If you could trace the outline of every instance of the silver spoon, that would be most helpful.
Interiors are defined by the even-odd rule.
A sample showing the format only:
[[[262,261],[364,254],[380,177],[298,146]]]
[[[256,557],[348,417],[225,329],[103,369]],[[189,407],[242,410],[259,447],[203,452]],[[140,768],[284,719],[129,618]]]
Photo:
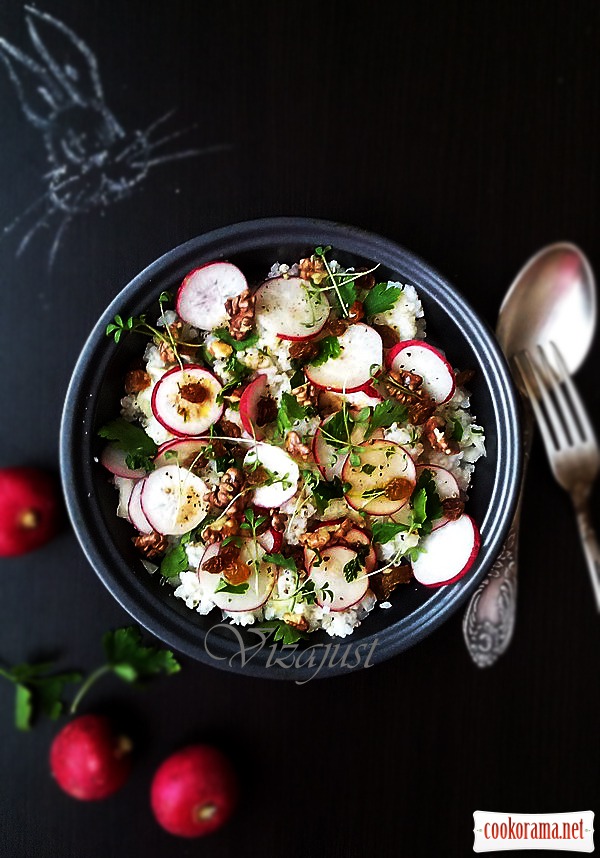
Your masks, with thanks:
[[[496,328],[496,337],[511,367],[514,355],[524,349],[530,350],[537,345],[548,346],[554,341],[563,355],[570,374],[575,373],[586,357],[594,337],[597,315],[595,278],[586,256],[575,244],[559,242],[547,246],[531,257],[516,276],[501,305]],[[521,395],[523,439],[523,469],[518,503],[506,539],[490,571],[472,596],[463,619],[463,633],[469,654],[479,667],[490,667],[506,650],[511,640],[515,622],[518,562],[517,555],[523,489],[533,435],[534,417],[519,375],[516,371],[513,376]]]

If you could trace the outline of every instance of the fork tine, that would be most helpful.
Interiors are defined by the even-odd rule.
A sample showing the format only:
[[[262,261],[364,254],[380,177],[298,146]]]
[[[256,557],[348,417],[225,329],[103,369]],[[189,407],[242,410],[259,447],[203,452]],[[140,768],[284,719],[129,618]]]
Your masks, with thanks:
[[[562,380],[560,375],[550,363],[543,347],[538,344],[537,349],[539,356],[541,367],[546,377],[550,383],[550,389],[554,394],[556,398],[555,417],[556,422],[560,424],[564,431],[563,438],[567,445],[572,446],[577,442],[580,431],[576,421],[573,416],[573,408],[567,400],[562,384]]]
[[[526,389],[529,400],[532,407],[546,448],[549,454],[551,449],[556,449],[556,443],[550,430],[546,416],[539,402],[538,393],[535,389],[535,385],[541,395],[543,391],[540,378],[540,383],[535,376],[531,359],[527,351],[524,351],[514,356],[515,365],[516,364]]]
[[[580,396],[571,378],[563,357],[555,343],[553,341],[551,344],[560,373],[560,381],[564,384],[569,396],[578,421],[580,431],[579,433],[584,441],[590,442],[596,444],[596,440],[595,433],[583,404]]]

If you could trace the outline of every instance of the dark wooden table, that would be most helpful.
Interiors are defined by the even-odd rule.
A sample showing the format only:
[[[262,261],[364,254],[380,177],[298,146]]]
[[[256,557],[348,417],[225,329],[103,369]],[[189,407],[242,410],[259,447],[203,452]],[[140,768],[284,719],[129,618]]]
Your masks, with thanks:
[[[80,107],[52,109],[33,78],[20,94],[1,64],[0,224],[15,226],[0,242],[2,375],[1,464],[36,464],[56,470],[61,403],[78,353],[101,310],[136,272],[171,247],[216,226],[266,215],[306,215],[339,220],[382,233],[416,252],[444,272],[492,326],[508,284],[526,259],[546,243],[565,239],[579,244],[600,273],[598,234],[600,109],[600,7],[597,2],[433,2],[352,4],[340,2],[86,2],[46,0],[38,8],[63,22],[94,51],[100,75],[96,83],[82,62],[82,46],[63,58],[79,71]],[[59,725],[41,720],[29,734],[13,730],[12,689],[5,683],[0,694],[0,854],[9,858],[128,858],[135,856],[386,856],[471,855],[474,810],[542,812],[598,809],[600,774],[599,713],[600,627],[568,500],[552,479],[537,439],[525,490],[517,626],[510,650],[491,670],[474,667],[463,644],[460,612],[422,643],[391,661],[349,676],[305,684],[255,680],[182,659],[183,672],[138,692],[109,678],[88,697],[85,710],[120,713],[138,742],[137,764],[128,786],[104,803],[79,803],[63,794],[49,776],[48,747]],[[0,657],[4,664],[50,657],[60,666],[90,669],[102,661],[101,635],[131,621],[97,579],[69,528],[43,550],[2,563]],[[242,775],[245,795],[234,821],[205,841],[182,841],[159,830],[150,813],[147,785],[164,755],[195,739],[219,742],[232,755]],[[189,129],[154,152],[124,170],[112,161],[96,166],[107,181],[101,189],[94,175],[57,189],[59,167],[102,149],[119,124],[129,140],[171,110],[175,112],[150,134],[152,140]],[[23,3],[5,0],[0,10],[0,37],[32,54]],[[595,421],[600,420],[599,339],[576,377]],[[163,154],[227,145],[197,157],[157,163]],[[39,228],[17,252],[40,216]],[[44,201],[14,222],[35,200]]]

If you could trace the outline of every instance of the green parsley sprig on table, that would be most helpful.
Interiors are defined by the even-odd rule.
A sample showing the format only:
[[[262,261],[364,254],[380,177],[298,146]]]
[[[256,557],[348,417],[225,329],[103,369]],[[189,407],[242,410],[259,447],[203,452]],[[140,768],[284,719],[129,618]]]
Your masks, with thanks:
[[[57,719],[62,713],[66,704],[62,699],[65,687],[69,684],[78,683],[82,678],[79,672],[71,671],[60,673],[51,673],[53,662],[45,662],[37,664],[20,664],[10,668],[0,668],[0,676],[11,682],[15,687],[15,725],[19,730],[26,731],[30,730],[34,719],[40,714],[44,714],[53,720]]]

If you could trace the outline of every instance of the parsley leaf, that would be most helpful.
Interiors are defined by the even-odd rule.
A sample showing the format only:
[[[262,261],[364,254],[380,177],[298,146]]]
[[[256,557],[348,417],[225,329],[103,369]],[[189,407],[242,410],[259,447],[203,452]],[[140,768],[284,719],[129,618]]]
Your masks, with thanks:
[[[146,433],[143,428],[120,417],[111,421],[99,429],[97,434],[102,437],[115,442],[118,448],[126,453],[126,465],[132,469],[143,468],[148,471],[153,469],[153,460],[157,453],[157,445]]]
[[[289,570],[295,572],[297,571],[297,567],[293,557],[285,557],[280,553],[273,553],[275,554],[266,553],[262,559],[267,562]]]
[[[407,525],[399,523],[387,522],[373,521],[372,526],[372,531],[373,541],[380,544],[383,544],[390,541],[399,533],[407,529]]]
[[[456,417],[451,418],[452,424],[451,437],[458,442],[462,440],[464,432],[463,426],[461,421]]]
[[[189,560],[184,545],[181,543],[172,548],[164,555],[160,564],[160,573],[166,578],[172,578],[187,570],[189,566]]]
[[[261,623],[257,628],[263,630],[273,630],[273,640],[282,642],[285,645],[291,645],[302,639],[306,639],[308,637],[306,633],[303,633],[282,621],[274,620]]]
[[[331,500],[344,497],[344,487],[339,477],[336,476],[330,481],[319,479],[312,488],[312,493],[311,498],[315,504],[320,514],[324,513]]]
[[[17,665],[9,669],[0,669],[0,675],[14,684],[15,688],[15,726],[22,731],[30,730],[36,712],[40,712],[55,720],[60,716],[64,708],[62,697],[64,689],[67,684],[79,682],[81,678],[81,674],[72,671],[56,674],[49,674],[53,664],[47,662],[34,665],[24,664]]]
[[[356,285],[354,281],[355,278],[343,280],[337,283],[337,291],[346,309],[351,307],[357,299],[357,292]]]
[[[436,488],[433,476],[430,470],[424,468],[417,482],[411,498],[412,512],[412,529],[417,530],[423,535],[429,534],[432,529],[432,522],[443,515],[442,503]]]
[[[402,291],[402,287],[390,285],[388,282],[380,282],[368,291],[363,301],[364,312],[367,317],[371,317],[377,314],[385,312],[393,308]]]
[[[308,408],[301,405],[294,396],[286,392],[283,392],[277,416],[277,428],[280,435],[282,435],[287,431],[292,428],[294,422],[304,419],[307,415]]]
[[[389,427],[394,423],[402,423],[407,419],[408,413],[407,407],[403,404],[395,401],[391,398],[377,404],[373,410],[365,437],[368,438],[376,429]]]
[[[316,366],[322,365],[328,360],[338,358],[341,354],[341,349],[338,338],[334,336],[325,336],[324,338],[318,341],[319,351],[318,355],[312,360],[310,362],[311,365]]]
[[[212,331],[218,339],[228,344],[236,351],[242,351],[255,345],[259,339],[259,334],[256,332],[250,334],[242,340],[237,340],[224,328],[219,328]]]
[[[221,578],[218,585],[215,590],[215,592],[224,592],[232,594],[242,594],[246,593],[249,587],[249,582],[243,582],[237,585],[229,583],[225,578]]]

